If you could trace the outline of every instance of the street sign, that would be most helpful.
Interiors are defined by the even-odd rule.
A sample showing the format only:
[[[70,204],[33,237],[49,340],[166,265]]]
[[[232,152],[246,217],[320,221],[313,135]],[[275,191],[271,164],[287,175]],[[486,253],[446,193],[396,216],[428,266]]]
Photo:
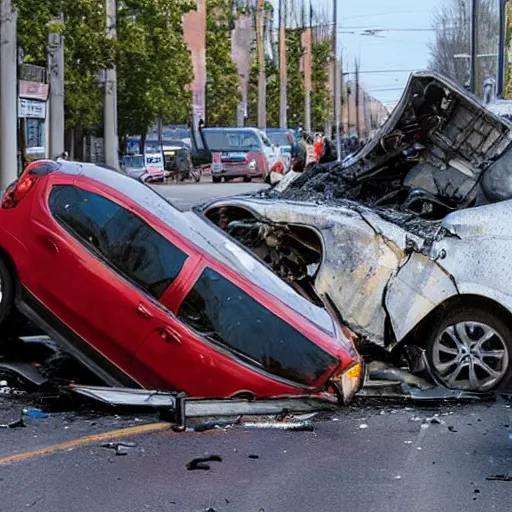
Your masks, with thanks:
[[[46,101],[48,97],[49,87],[47,84],[36,82],[20,80],[19,83],[19,97],[24,98],[42,101]]]
[[[37,101],[23,98],[19,98],[18,118],[29,118],[46,119],[46,103],[41,101]]]

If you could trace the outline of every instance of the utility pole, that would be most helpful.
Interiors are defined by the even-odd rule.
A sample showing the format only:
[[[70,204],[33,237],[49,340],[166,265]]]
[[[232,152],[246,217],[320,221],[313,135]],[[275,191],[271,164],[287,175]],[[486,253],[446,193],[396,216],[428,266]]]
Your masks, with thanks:
[[[507,17],[507,0],[499,0],[499,35],[498,58],[497,85],[497,95],[500,99],[504,97],[505,85],[505,77],[507,64],[506,63],[506,57],[507,51],[506,47],[507,43],[506,33]]]
[[[104,145],[105,163],[115,169],[119,168],[118,138],[117,127],[117,74],[115,65],[110,69],[106,70],[104,111]],[[116,0],[106,0],[106,13],[107,35],[108,39],[117,39],[117,34],[116,28],[117,22],[117,13]]]
[[[0,21],[0,146],[0,191],[4,191],[10,183],[16,179],[18,173],[17,126],[17,11],[13,8],[12,0],[1,0]]]
[[[337,41],[338,43],[337,34],[338,25],[337,14],[337,0],[333,0],[333,46],[334,68],[334,97],[335,131],[337,158],[338,162],[341,161],[341,151],[340,128],[340,106],[341,101],[340,90],[340,74],[341,72],[337,56]]]
[[[61,32],[55,31],[49,32],[48,47],[48,66],[50,91],[49,118],[49,133],[50,137],[49,146],[49,154],[50,158],[55,159],[64,152],[65,124],[64,99],[64,38]],[[62,15],[51,23],[54,26],[62,26],[63,19]]]
[[[470,55],[471,55],[470,62],[470,90],[473,94],[477,94],[480,89],[480,84],[478,83],[480,79],[479,69],[478,54],[478,0],[471,0],[471,22]]]
[[[304,63],[304,75],[305,97],[305,108],[304,112],[305,122],[304,127],[306,132],[310,134],[312,130],[311,123],[311,100],[312,78],[312,4],[310,0],[309,13],[309,23],[303,32]],[[305,16],[303,16],[304,21]]]
[[[259,69],[258,76],[258,108],[257,117],[258,127],[262,129],[266,129],[266,84],[265,61],[263,33],[263,21],[264,17],[263,14],[264,0],[258,0],[257,4],[256,23],[257,52],[258,58],[258,65]]]
[[[355,60],[355,100],[356,122],[356,134],[359,139],[361,137],[360,114],[360,95],[359,72],[359,62],[357,58]]]
[[[286,43],[286,0],[279,0],[279,57],[280,79],[280,128],[287,129],[287,111],[288,107],[287,102],[287,66]]]

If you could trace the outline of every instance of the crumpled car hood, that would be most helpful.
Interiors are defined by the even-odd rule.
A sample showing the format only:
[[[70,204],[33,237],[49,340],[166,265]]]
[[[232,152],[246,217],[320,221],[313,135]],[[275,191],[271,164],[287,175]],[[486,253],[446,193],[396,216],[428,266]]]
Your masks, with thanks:
[[[472,96],[452,82],[434,73],[420,72],[412,74],[399,104],[372,140],[355,155],[342,163],[319,165],[298,177],[286,187],[282,195],[289,199],[337,203],[342,198],[356,200],[373,207],[395,207],[431,218],[443,218],[449,211],[512,197],[512,180],[498,169],[498,184],[491,180],[481,183],[483,174],[489,174],[501,159],[512,160],[512,153],[506,150],[510,147],[512,125],[487,110]],[[423,197],[427,195],[440,202],[440,210],[427,211],[412,204],[419,195]]]

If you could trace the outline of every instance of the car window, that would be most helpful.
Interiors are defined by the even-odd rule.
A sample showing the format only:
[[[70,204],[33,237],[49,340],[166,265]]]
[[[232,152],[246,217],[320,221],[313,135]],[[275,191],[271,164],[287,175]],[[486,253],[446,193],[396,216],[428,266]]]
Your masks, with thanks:
[[[286,322],[247,294],[233,283],[212,269],[206,268],[180,307],[178,314],[179,318],[210,341],[228,349],[249,363],[265,370],[270,373],[301,384],[310,385],[328,369],[337,363],[336,359],[328,354]]]
[[[49,202],[50,210],[59,223],[73,234],[77,239],[96,252],[121,274],[133,282],[152,296],[158,299],[178,275],[186,259],[187,255],[158,233],[139,217],[117,204],[97,194],[83,190],[73,186],[54,186],[51,192]]]
[[[264,132],[260,132],[261,136],[263,142],[265,146],[270,147],[272,147],[272,144],[269,139]]]

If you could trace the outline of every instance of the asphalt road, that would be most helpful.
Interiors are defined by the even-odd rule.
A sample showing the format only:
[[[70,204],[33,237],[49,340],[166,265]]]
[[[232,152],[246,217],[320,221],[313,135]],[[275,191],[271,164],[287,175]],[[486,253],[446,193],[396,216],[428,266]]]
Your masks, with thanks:
[[[0,428],[0,512],[18,512],[30,510],[45,512],[167,512],[171,511],[296,512],[366,511],[393,512],[509,512],[512,501],[512,482],[486,480],[495,475],[512,475],[512,404],[500,399],[492,404],[448,404],[428,409],[397,404],[359,402],[334,414],[321,416],[314,421],[315,432],[299,432],[247,429],[241,426],[201,433],[189,432],[176,434],[154,415],[98,413],[88,408],[70,412],[54,412],[47,418],[25,420],[26,428]],[[182,209],[216,197],[254,191],[265,185],[236,183],[222,184],[202,183],[158,186],[160,192]],[[15,397],[0,394],[0,425],[18,419],[21,409],[32,402],[33,396]],[[188,471],[185,466],[191,459],[207,454],[219,455],[223,462],[212,462],[210,471]],[[100,446],[108,441],[135,443],[124,456],[116,456],[113,450]],[[436,415],[440,424],[425,420]]]
[[[449,512],[509,511],[512,500],[512,482],[488,481],[487,477],[512,473],[511,408],[506,402],[489,405],[455,405],[425,410],[394,406],[357,405],[315,421],[315,432],[288,432],[272,430],[250,430],[239,426],[223,431],[174,433],[164,425],[156,424],[157,431],[135,434],[123,440],[135,443],[125,456],[115,456],[113,451],[99,446],[106,440],[92,437],[87,444],[80,441],[55,448],[54,444],[110,430],[141,425],[153,418],[107,417],[92,419],[88,416],[57,414],[47,419],[34,420],[26,429],[2,430],[0,440],[0,511],[17,512],[26,510],[79,512],[180,511],[308,512],[317,511]],[[188,471],[185,466],[191,459],[207,454],[219,455],[223,462],[212,462],[210,471]],[[5,462],[13,451],[28,453],[23,459]],[[424,423],[425,418],[438,414],[442,424]]]

